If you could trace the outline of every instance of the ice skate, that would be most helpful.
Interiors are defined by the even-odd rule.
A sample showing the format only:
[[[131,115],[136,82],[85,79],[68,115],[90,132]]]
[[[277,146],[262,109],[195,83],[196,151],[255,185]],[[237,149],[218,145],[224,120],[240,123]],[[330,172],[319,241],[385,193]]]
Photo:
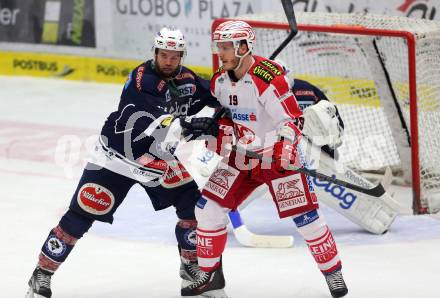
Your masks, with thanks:
[[[342,273],[340,269],[339,269],[325,276],[327,284],[331,293],[332,297],[336,298],[345,296],[348,292],[348,289],[343,278]]]
[[[191,262],[193,261],[186,262],[182,261],[180,267],[180,269],[179,274],[182,279],[181,288],[185,288],[193,282],[194,282],[199,278],[200,274],[203,274],[204,272],[200,270],[200,269],[197,262]]]
[[[49,298],[52,296],[51,287],[50,289],[51,278],[53,274],[38,267],[36,267],[28,283],[29,285],[29,289],[26,295],[26,298]]]
[[[221,298],[228,298],[224,290],[225,284],[225,280],[223,275],[222,266],[220,265],[217,269],[211,272],[205,272],[201,271],[201,273],[196,281],[191,283],[186,287],[181,289],[181,293],[182,297],[198,297]]]

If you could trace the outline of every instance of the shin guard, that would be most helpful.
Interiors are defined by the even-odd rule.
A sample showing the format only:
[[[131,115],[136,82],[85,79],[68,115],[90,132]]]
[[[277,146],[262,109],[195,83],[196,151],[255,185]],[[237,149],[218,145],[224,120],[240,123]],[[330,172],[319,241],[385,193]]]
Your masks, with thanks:
[[[338,253],[336,244],[332,234],[324,219],[319,216],[318,210],[315,209],[293,219],[299,232],[304,238],[308,246],[310,251],[322,273],[327,274],[341,268],[341,262]]]
[[[197,229],[197,250],[198,262],[200,269],[206,272],[210,272],[215,270],[216,268],[220,266],[220,262],[221,256],[225,248],[226,243],[227,239],[227,233],[226,226],[222,228],[217,230],[207,230]]]
[[[64,262],[67,257],[78,239],[68,234],[59,226],[52,229],[43,245],[39,258],[38,266],[43,269],[47,271],[52,273],[58,269],[62,262]]]
[[[183,263],[193,262],[197,261],[196,246],[196,233],[197,221],[194,219],[179,219],[176,225],[175,232],[176,237],[180,250],[180,255]]]

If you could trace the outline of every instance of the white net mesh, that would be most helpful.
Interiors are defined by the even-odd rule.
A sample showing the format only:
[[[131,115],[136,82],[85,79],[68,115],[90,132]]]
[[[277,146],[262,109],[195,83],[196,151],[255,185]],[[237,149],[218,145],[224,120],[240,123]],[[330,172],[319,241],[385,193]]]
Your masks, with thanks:
[[[292,76],[310,81],[322,89],[331,100],[337,103],[345,125],[344,145],[340,149],[340,159],[353,168],[361,171],[382,169],[387,166],[401,170],[407,179],[411,180],[411,155],[409,147],[410,139],[410,103],[408,61],[415,58],[409,57],[406,39],[399,37],[373,36],[302,31],[300,26],[300,31],[293,41],[278,55],[292,71]],[[298,13],[296,17],[299,25],[306,24],[335,26],[348,25],[365,28],[408,31],[414,33],[416,40],[416,65],[420,167],[421,183],[421,205],[433,212],[440,210],[440,28],[440,24],[432,21],[399,17],[350,14]],[[255,26],[257,37],[254,53],[268,58],[288,34],[288,30],[269,28],[259,28]],[[240,19],[265,21],[272,20],[287,24],[286,17],[282,14],[240,16]]]

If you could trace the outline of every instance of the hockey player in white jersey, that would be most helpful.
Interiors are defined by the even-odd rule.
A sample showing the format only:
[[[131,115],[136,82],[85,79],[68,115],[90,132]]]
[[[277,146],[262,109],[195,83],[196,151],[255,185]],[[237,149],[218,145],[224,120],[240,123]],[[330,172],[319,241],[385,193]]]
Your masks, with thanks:
[[[267,184],[280,217],[292,217],[299,232],[304,238],[319,268],[324,275],[332,296],[337,297],[345,296],[348,291],[341,272],[341,263],[334,239],[330,230],[318,209],[318,202],[311,179],[303,174],[287,170],[289,164],[303,164],[302,154],[297,154],[297,145],[300,140],[303,123],[303,117],[284,72],[280,66],[274,62],[252,54],[252,48],[256,38],[253,30],[250,25],[242,21],[228,21],[219,25],[213,33],[213,41],[223,66],[211,79],[211,91],[225,108],[230,110],[229,118],[222,119],[216,145],[218,153],[224,151],[226,140],[230,142],[232,130],[237,142],[237,150],[224,158],[210,177],[202,192],[202,196],[196,205],[197,233],[197,253],[199,265],[204,272],[197,281],[182,289],[182,296],[190,296],[203,295],[209,297],[228,297],[224,291],[225,283],[222,268],[222,256],[227,240],[226,227],[228,211],[237,209],[259,185]],[[263,162],[247,157],[243,150],[250,150],[262,154],[274,162]]]

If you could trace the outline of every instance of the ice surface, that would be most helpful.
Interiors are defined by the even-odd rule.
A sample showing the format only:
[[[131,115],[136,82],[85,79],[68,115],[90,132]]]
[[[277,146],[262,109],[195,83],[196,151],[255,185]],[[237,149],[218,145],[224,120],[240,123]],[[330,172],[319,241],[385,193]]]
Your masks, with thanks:
[[[40,79],[21,77],[0,77],[0,219],[0,242],[0,298],[24,297],[27,287],[27,281],[36,263],[40,248],[50,229],[55,226],[67,207],[81,171],[86,149],[93,141],[107,115],[116,107],[122,86],[73,82],[54,79]],[[95,223],[90,232],[81,240],[53,278],[54,297],[119,297],[179,297],[178,259],[174,236],[175,215],[172,209],[154,212],[142,188],[134,186],[116,214],[114,225]],[[323,207],[322,211],[334,233],[343,262],[344,274],[350,291],[348,297],[440,297],[440,220],[431,217],[406,215],[398,217],[388,234],[378,236],[369,234],[328,208]],[[224,269],[227,281],[227,291],[231,298],[264,297],[295,297],[299,298],[330,297],[327,287],[304,243],[295,231],[293,223],[288,220],[279,220],[271,201],[266,198],[258,198],[242,212],[250,230],[260,233],[295,235],[295,247],[288,249],[255,249],[240,247],[231,234],[224,257]],[[396,198],[409,209],[411,190],[404,188],[394,188]],[[56,149],[60,139],[67,136],[77,141],[66,150]]]

